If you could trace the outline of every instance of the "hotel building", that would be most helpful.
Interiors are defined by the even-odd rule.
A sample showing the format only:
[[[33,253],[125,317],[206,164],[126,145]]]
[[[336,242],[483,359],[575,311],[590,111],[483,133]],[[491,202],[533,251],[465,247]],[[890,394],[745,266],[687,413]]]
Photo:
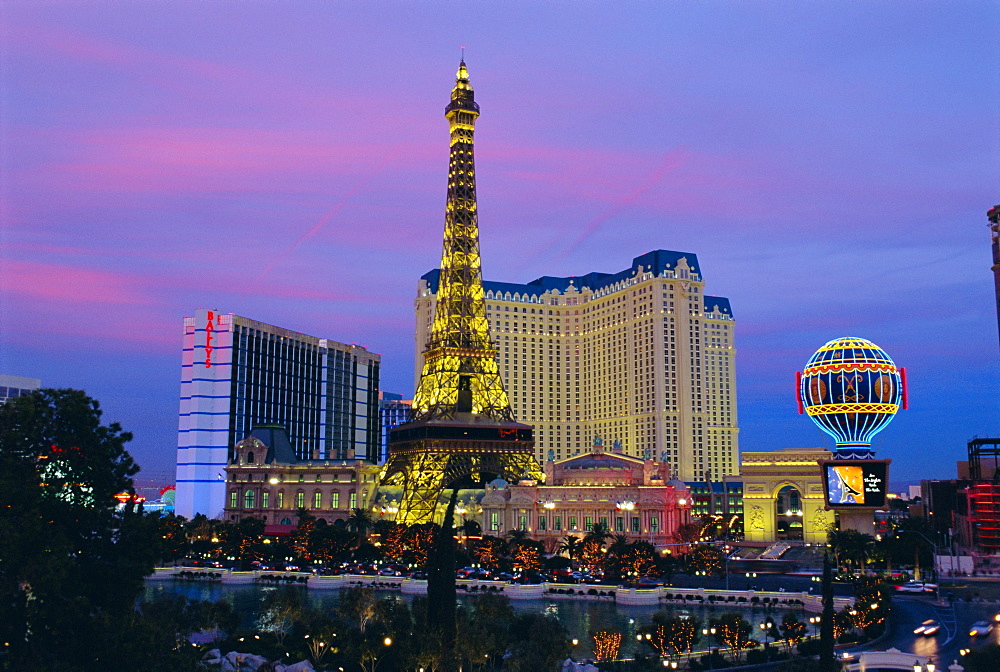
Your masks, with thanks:
[[[695,254],[656,250],[635,258],[630,268],[614,274],[594,272],[578,277],[542,277],[526,284],[483,281],[491,339],[497,345],[501,374],[516,418],[535,427],[536,458],[541,462],[569,458],[589,449],[594,438],[621,445],[624,454],[666,463],[674,477],[688,481],[739,474],[735,374],[734,320],[728,299],[704,295],[705,283]],[[433,319],[439,272],[435,269],[420,278],[416,302],[416,369],[418,377]]]
[[[41,379],[24,377],[6,374],[0,374],[0,405],[5,403],[20,396],[25,396],[30,394],[34,391],[41,388]]]
[[[214,518],[222,515],[225,503],[225,469],[236,443],[249,435],[252,427],[262,424],[279,425],[285,429],[296,458],[300,460],[377,460],[380,441],[378,405],[380,356],[362,347],[310,336],[232,314],[200,309],[184,324],[176,482],[176,513],[188,517],[201,513]]]

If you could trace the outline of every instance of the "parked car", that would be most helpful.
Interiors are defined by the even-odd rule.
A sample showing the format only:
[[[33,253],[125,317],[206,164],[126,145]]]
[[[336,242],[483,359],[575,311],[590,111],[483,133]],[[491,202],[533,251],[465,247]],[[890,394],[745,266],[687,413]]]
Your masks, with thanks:
[[[655,588],[663,585],[663,580],[655,577],[640,577],[635,580],[635,587],[640,588]]]
[[[969,631],[969,636],[972,637],[983,636],[989,633],[994,624],[986,621],[976,621],[971,627]]]
[[[937,634],[940,628],[940,624],[932,618],[921,623],[913,632],[916,635],[930,636]]]

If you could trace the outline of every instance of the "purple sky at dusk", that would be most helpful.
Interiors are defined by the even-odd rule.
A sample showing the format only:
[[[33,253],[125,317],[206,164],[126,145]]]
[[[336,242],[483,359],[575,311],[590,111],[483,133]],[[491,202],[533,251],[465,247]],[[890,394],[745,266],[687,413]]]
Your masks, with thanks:
[[[439,263],[449,147],[444,114],[462,44],[481,111],[476,144],[484,277],[525,283],[539,276],[621,271],[642,253],[660,248],[697,253],[710,294],[730,297],[737,323],[740,448],[745,451],[833,445],[806,417],[795,414],[794,375],[818,346],[841,335],[869,337],[909,370],[910,404],[875,440],[878,455],[892,458],[892,482],[951,477],[970,437],[1000,435],[1000,364],[986,210],[1000,202],[1000,4],[993,2],[277,2],[36,2],[0,1],[0,373],[42,378],[43,386],[83,388],[136,438],[129,448],[148,474],[172,474],[176,445],[182,319],[202,307],[232,312],[320,337],[362,344],[383,355],[383,389],[412,394],[414,298],[417,278]]]

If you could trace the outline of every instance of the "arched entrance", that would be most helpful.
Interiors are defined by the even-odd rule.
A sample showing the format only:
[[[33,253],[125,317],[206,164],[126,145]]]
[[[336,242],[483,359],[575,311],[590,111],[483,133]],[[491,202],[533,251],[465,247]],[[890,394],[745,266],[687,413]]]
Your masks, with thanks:
[[[777,492],[775,504],[775,535],[777,540],[803,540],[803,508],[801,492],[794,485],[786,485]]]

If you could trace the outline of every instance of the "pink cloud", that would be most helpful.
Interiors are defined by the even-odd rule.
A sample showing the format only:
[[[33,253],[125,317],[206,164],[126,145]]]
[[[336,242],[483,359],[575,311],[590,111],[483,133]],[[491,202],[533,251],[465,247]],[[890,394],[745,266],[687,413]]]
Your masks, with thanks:
[[[356,176],[365,163],[380,165],[391,159],[425,159],[427,147],[413,147],[397,150],[388,146],[345,144],[342,138],[293,130],[186,128],[155,128],[102,129],[72,134],[56,131],[34,132],[37,141],[69,148],[70,157],[27,170],[22,181],[79,193],[104,192],[163,193],[173,194],[180,190],[196,193],[243,192],[274,193],[276,186],[284,193],[315,193],[331,175]]]
[[[3,271],[3,292],[30,299],[51,302],[147,305],[155,302],[138,289],[144,277],[92,269],[38,262],[12,260],[4,258]]]

